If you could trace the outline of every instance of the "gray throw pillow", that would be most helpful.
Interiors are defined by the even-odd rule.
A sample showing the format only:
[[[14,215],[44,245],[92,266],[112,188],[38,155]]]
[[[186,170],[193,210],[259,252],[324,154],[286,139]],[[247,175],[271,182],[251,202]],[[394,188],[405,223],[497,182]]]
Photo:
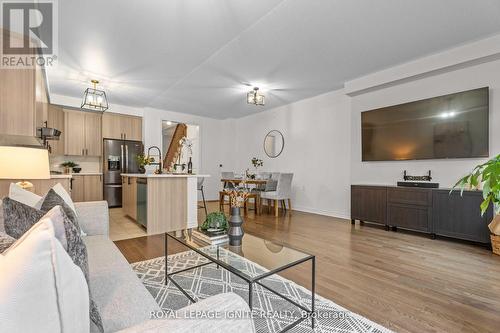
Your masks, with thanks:
[[[61,206],[63,210],[66,215],[71,221],[75,226],[82,236],[82,231],[79,225],[77,216],[71,207],[67,205],[63,198],[56,193],[53,189],[50,189],[46,196],[44,198],[41,208],[42,211],[46,212],[56,206]]]
[[[62,217],[66,234],[67,246],[67,252],[75,264],[75,265],[79,266],[83,273],[89,287],[89,315],[91,320],[102,333],[104,331],[101,317],[96,304],[93,299],[90,289],[88,258],[86,246],[81,236],[80,232],[77,228],[74,223],[61,206],[60,209],[60,213]]]
[[[6,197],[2,200],[3,206],[4,224],[5,232],[10,236],[16,239],[18,239],[35,224],[44,216],[44,212],[9,198],[10,197]]]
[[[17,240],[3,232],[0,231],[0,254],[2,253],[10,247],[10,246]]]

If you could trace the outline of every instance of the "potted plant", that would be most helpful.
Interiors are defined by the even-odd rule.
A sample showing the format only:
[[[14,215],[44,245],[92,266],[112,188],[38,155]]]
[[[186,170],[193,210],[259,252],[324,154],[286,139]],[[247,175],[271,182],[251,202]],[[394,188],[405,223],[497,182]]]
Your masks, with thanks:
[[[454,185],[453,189],[460,188],[462,192],[465,188],[478,189],[482,186],[483,200],[480,206],[482,215],[486,212],[490,204],[493,205],[494,213],[494,219],[488,226],[491,233],[491,241],[494,254],[500,255],[500,154],[485,163],[476,166],[471,173],[463,177]]]
[[[212,212],[207,215],[207,216],[205,220],[201,226],[199,227],[203,230],[210,231],[228,230],[228,225],[226,217],[224,213],[222,212]]]
[[[145,156],[144,153],[143,153],[136,155],[136,160],[138,164],[138,171],[143,174],[146,172],[145,167],[147,165],[149,165],[154,162],[154,158],[152,157]]]
[[[234,246],[241,246],[242,240],[244,233],[242,228],[243,220],[241,216],[241,208],[244,204],[248,197],[250,193],[248,189],[244,187],[235,187],[231,189],[225,189],[224,192],[229,196],[230,200],[231,211],[231,215],[228,221],[229,225],[228,233],[229,241],[229,245]],[[241,184],[244,185],[244,182]]]
[[[66,174],[70,174],[71,168],[77,167],[79,165],[72,161],[66,161],[60,164],[61,167],[64,167],[64,173]]]

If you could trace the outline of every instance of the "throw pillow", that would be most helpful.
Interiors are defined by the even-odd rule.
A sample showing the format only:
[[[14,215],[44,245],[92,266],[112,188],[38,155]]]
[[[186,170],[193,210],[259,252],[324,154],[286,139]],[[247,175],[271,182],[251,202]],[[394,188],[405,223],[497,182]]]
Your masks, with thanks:
[[[103,326],[100,314],[96,304],[93,299],[90,289],[89,277],[88,256],[86,246],[81,236],[79,231],[71,219],[67,215],[61,206],[56,206],[50,210],[42,219],[50,219],[54,224],[59,225],[64,224],[65,236],[67,246],[66,250],[69,256],[72,260],[82,271],[89,287],[88,290],[88,295],[90,303],[89,316],[91,320],[102,333],[103,329]]]
[[[64,201],[72,210],[77,217],[77,213],[75,205],[73,201],[72,200],[70,195],[60,183],[57,183],[56,185],[52,187],[52,191],[53,189]]]
[[[53,226],[50,219],[43,219],[29,230],[6,251],[0,257],[0,270],[2,274],[0,280],[0,304],[1,332],[89,332],[90,328],[88,312],[89,310],[88,287],[82,272],[71,260],[54,236]]]
[[[14,200],[6,196],[2,201],[3,206],[4,224],[5,232],[12,237],[16,239],[20,238],[25,233],[36,223],[43,217],[44,213],[35,208]]]
[[[68,205],[60,195],[56,193],[54,189],[50,189],[46,196],[44,198],[41,206],[41,210],[46,212],[56,206],[61,206],[64,212],[71,221],[79,231],[81,235],[85,235],[81,229],[79,225],[77,216],[73,209]]]
[[[3,232],[0,231],[0,254],[2,253],[10,247],[15,241],[16,240],[12,237]]]
[[[41,204],[42,197],[34,193],[24,189],[18,185],[11,183],[9,187],[9,193],[8,197],[14,200],[22,203],[31,207],[39,209]]]

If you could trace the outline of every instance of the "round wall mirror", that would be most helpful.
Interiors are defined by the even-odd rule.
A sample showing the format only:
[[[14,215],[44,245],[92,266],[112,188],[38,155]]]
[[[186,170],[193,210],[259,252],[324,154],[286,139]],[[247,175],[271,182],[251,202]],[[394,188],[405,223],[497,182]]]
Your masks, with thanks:
[[[280,132],[276,130],[271,130],[266,136],[264,140],[264,150],[267,156],[271,158],[275,158],[279,156],[282,152],[284,147],[284,138],[281,132]]]

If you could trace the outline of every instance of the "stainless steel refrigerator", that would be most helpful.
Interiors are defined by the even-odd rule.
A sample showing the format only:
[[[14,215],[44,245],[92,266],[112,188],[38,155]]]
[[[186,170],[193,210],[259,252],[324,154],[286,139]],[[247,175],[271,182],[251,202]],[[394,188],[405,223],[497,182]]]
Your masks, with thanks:
[[[143,153],[143,143],[139,141],[120,140],[112,139],[104,139],[103,173],[104,177],[103,187],[104,198],[108,203],[109,207],[118,207],[122,206],[122,186],[121,173],[138,173],[138,164],[136,158],[137,155]]]

